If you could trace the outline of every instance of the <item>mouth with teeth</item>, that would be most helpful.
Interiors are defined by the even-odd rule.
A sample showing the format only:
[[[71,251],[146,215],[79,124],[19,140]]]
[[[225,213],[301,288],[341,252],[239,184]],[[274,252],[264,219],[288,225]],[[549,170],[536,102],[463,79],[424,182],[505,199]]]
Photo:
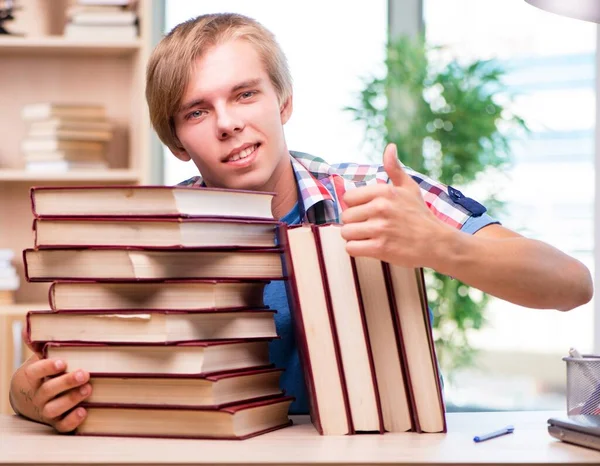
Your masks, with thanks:
[[[224,163],[232,164],[240,166],[245,166],[251,163],[255,156],[260,145],[260,142],[251,146],[249,146],[240,151],[235,153],[227,158]]]

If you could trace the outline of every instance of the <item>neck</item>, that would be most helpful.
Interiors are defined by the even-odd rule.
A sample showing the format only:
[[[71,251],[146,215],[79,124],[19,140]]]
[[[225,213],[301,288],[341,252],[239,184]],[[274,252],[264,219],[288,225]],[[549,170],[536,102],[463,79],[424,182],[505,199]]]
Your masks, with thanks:
[[[282,159],[272,176],[273,183],[269,185],[267,191],[277,193],[272,202],[272,211],[273,215],[276,219],[280,219],[288,213],[298,201],[298,197],[296,183],[294,172],[289,155],[286,157],[282,157]]]

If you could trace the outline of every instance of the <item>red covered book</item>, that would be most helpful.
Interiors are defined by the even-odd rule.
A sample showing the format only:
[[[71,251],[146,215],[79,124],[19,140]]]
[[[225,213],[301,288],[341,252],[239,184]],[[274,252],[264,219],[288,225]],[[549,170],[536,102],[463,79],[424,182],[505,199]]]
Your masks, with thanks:
[[[264,288],[268,281],[210,280],[169,280],[158,283],[150,282],[102,282],[56,281],[51,284],[49,290],[49,303],[52,310],[76,310],[80,309],[99,310],[141,309],[186,310],[258,308],[264,306]]]
[[[129,310],[106,311],[86,310],[54,311],[31,311],[27,313],[26,320],[27,324],[26,328],[28,340],[33,343],[46,342],[84,342],[107,343],[117,342],[142,343],[174,343],[204,340],[225,340],[255,338],[276,338],[277,334],[273,315],[276,310],[260,309],[216,311],[211,310],[203,311]]]
[[[42,353],[44,358],[59,358],[68,362],[70,368],[84,368],[93,375],[102,374],[118,374],[126,376],[137,375],[160,374],[203,375],[217,372],[270,366],[268,350],[269,338],[259,340],[241,340],[198,342],[190,342],[175,344],[158,344],[120,343],[106,344],[49,342],[44,345]]]
[[[285,427],[291,424],[288,415],[288,409],[294,397],[280,397],[234,405],[219,409],[202,408],[144,407],[133,405],[111,405],[95,406],[91,404],[82,404],[87,410],[87,417],[75,432],[80,435],[189,438],[222,439],[244,439]]]
[[[278,384],[283,369],[271,368],[231,371],[202,376],[160,375],[131,376],[116,374],[95,375],[89,380],[93,391],[85,401],[96,405],[111,404],[134,404],[142,406],[203,407],[217,409],[235,403],[250,401],[283,394]]]
[[[198,188],[178,186],[63,186],[59,187],[33,187],[30,191],[33,215],[37,217],[64,216],[98,217],[109,216],[141,216],[160,217],[165,216],[180,217],[184,216],[235,217],[273,219],[271,208],[273,193],[253,191],[229,190],[214,188]]]
[[[153,249],[104,247],[99,248],[57,249],[23,250],[23,258],[27,280],[33,282],[60,280],[112,281],[194,279],[281,279],[283,275],[280,255],[282,251],[278,248],[245,250],[241,249],[212,250],[200,249]]]
[[[271,248],[275,247],[275,229],[278,222],[240,219],[207,218],[201,217],[187,218],[99,217],[72,217],[68,218],[42,218],[34,220],[34,247],[39,248],[84,247],[106,247],[182,248],[229,247],[233,244],[237,247],[255,248],[264,247]]]

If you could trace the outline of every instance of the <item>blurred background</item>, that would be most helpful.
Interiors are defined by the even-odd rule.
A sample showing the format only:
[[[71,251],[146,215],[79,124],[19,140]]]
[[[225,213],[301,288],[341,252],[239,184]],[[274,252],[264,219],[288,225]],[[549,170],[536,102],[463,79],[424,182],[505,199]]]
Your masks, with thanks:
[[[402,162],[457,188],[481,202],[508,228],[549,243],[584,262],[594,274],[594,232],[597,42],[597,25],[546,13],[520,0],[377,0],[350,2],[341,0],[290,2],[271,0],[148,0],[116,2],[119,15],[99,29],[98,17],[72,7],[115,6],[111,1],[0,0],[0,8],[15,5],[12,16],[1,23],[9,34],[0,35],[0,120],[8,141],[0,151],[0,250],[5,250],[5,270],[13,269],[21,283],[3,308],[4,321],[3,382],[24,354],[17,342],[19,316],[34,303],[42,300],[44,291],[23,283],[23,272],[12,256],[28,245],[22,234],[31,224],[24,197],[30,185],[60,183],[144,183],[175,184],[198,173],[193,164],[180,162],[160,145],[149,129],[143,95],[143,70],[149,53],[161,36],[180,22],[204,13],[233,11],[256,18],[274,33],[288,58],[294,82],[294,114],[285,128],[288,148],[322,157],[329,162],[379,163],[385,141],[397,142]],[[449,411],[498,410],[561,410],[565,408],[565,363],[561,360],[573,346],[583,353],[600,352],[600,326],[594,318],[594,302],[567,313],[526,309],[486,296],[453,280],[427,272],[428,293],[435,318],[436,345],[445,381],[446,404]],[[102,104],[113,136],[101,141],[104,167],[76,165],[81,162],[65,161],[39,170],[38,152],[22,149],[32,130],[22,109],[50,101]]]

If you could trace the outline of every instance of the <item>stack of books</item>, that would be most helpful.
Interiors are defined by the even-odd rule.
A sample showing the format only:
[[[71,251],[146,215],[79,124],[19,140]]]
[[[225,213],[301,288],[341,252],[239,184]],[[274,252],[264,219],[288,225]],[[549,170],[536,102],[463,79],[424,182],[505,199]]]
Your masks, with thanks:
[[[367,257],[352,258],[347,254],[340,224],[281,227],[281,242],[286,254],[285,264],[290,305],[294,312],[300,355],[308,391],[313,424],[322,435],[341,435],[368,432],[446,432],[445,412],[422,273],[422,269],[407,269]]]
[[[20,283],[19,277],[15,268],[12,263],[14,256],[13,250],[9,249],[0,249],[0,305],[7,305],[14,304],[15,300],[15,292],[18,288]]]
[[[138,34],[137,28],[138,20],[137,14],[133,7],[133,3],[128,0],[78,0],[76,4],[67,10],[67,22],[64,32],[65,37],[73,39],[84,40],[134,40]]]
[[[37,103],[25,105],[22,109],[21,116],[27,126],[26,136],[22,142],[21,147],[25,162],[25,169],[33,171],[46,171],[61,172],[73,170],[88,170],[107,169],[106,156],[106,147],[113,135],[112,125],[107,119],[104,106],[91,104],[79,104]]]
[[[43,348],[44,357],[65,359],[71,369],[81,368],[91,373],[92,394],[85,404],[88,415],[76,432],[85,435],[191,437],[196,438],[245,438],[289,425],[288,410],[293,398],[284,396],[278,385],[281,370],[270,365],[268,345],[277,336],[273,310],[263,307],[263,289],[268,280],[283,279],[282,250],[277,246],[276,233],[279,224],[271,215],[272,194],[182,187],[103,186],[99,187],[31,188],[34,223],[34,248],[23,251],[27,280],[52,282],[49,295],[50,310],[28,312],[27,333],[29,341]]]

